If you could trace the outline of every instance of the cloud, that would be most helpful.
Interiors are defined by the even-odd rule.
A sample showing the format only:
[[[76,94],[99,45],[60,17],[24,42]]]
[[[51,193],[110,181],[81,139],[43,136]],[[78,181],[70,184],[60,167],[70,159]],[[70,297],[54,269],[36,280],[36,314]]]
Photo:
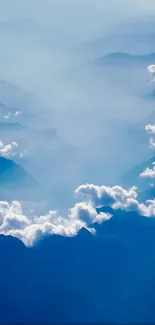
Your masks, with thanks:
[[[0,143],[0,156],[6,157],[7,158],[12,157],[17,155],[17,153],[15,149],[18,148],[18,144],[16,142],[12,142],[9,144],[4,144],[1,140]]]
[[[40,216],[34,216],[34,211],[28,216],[23,212],[23,208],[20,202],[16,201],[9,203],[5,201],[0,201],[0,234],[9,235],[16,237],[23,241],[25,245],[29,246],[33,245],[43,236],[56,234],[69,237],[76,236],[80,229],[84,227],[94,234],[94,230],[88,226],[94,223],[101,223],[107,221],[113,217],[110,213],[97,212],[97,208],[104,206],[109,206],[116,210],[120,209],[124,211],[135,211],[146,217],[155,217],[155,200],[148,200],[142,203],[137,200],[137,195],[136,188],[133,187],[127,190],[119,186],[108,187],[104,185],[100,186],[97,186],[93,184],[84,184],[75,189],[76,196],[81,198],[84,200],[76,203],[72,208],[68,210],[68,216],[60,216],[57,211],[50,210],[48,213]]]
[[[41,236],[51,234],[49,235],[56,234],[64,236],[75,236],[82,227],[89,229],[89,224],[96,222],[100,223],[109,219],[111,216],[110,214],[102,213],[98,214],[96,210],[88,203],[83,202],[75,204],[73,208],[68,211],[68,216],[66,217],[59,216],[56,211],[49,211],[47,215],[44,215],[37,217],[36,216],[29,218],[23,214],[22,206],[19,202],[15,201],[9,204],[8,202],[0,201],[0,234],[11,235],[17,237],[25,243],[25,245],[30,246],[34,244]]]
[[[22,114],[22,112],[20,111],[16,111],[14,114],[10,113],[9,113],[5,115],[4,114],[4,119],[10,119],[12,116],[17,117],[21,116]]]
[[[27,217],[23,215],[21,206],[19,202],[15,201],[13,201],[10,205],[9,203],[4,201],[0,201],[0,224],[1,222],[0,228],[0,232],[6,232],[17,229],[21,229],[25,227],[29,224],[29,221]]]
[[[151,148],[155,148],[155,140],[151,137],[149,140],[149,147]]]
[[[152,164],[154,165],[152,169],[147,167],[140,175],[140,177],[145,178],[155,178],[155,162]]]
[[[82,197],[86,200],[90,200],[95,206],[96,207],[104,206],[109,205],[107,206],[112,206],[119,201],[119,202],[124,203],[128,199],[136,199],[137,196],[136,187],[132,187],[131,189],[127,190],[117,185],[112,187],[101,185],[103,186],[99,186],[92,184],[86,184],[78,187],[75,191],[76,196],[78,196]]]
[[[115,186],[111,187],[107,186],[99,186],[92,184],[85,184],[78,187],[75,192],[76,196],[78,196],[85,201],[85,202],[90,201],[92,205],[95,209],[104,206],[109,206],[113,208],[114,209],[121,209],[125,211],[136,211],[140,214],[146,216],[155,216],[155,210],[154,212],[153,207],[155,204],[155,200],[153,201],[147,201],[143,203],[139,202],[137,199],[137,194],[136,187],[133,187],[128,190],[125,189],[120,186]]]
[[[145,126],[145,129],[148,134],[153,134],[154,136],[155,132],[155,124],[149,124]],[[150,148],[154,148],[155,146],[155,141],[152,136],[151,138],[150,136],[149,141],[149,146]]]
[[[2,17],[0,28],[2,34],[1,69],[1,78],[6,82],[0,83],[0,101],[6,105],[7,110],[5,116],[10,108],[12,114],[10,120],[15,121],[14,112],[22,111],[24,116],[20,116],[21,124],[31,129],[30,132],[24,129],[19,132],[14,139],[20,144],[25,141],[32,150],[33,157],[29,155],[26,162],[28,170],[45,188],[56,192],[55,197],[67,178],[68,186],[68,192],[79,184],[87,182],[98,183],[102,171],[105,182],[111,182],[130,162],[131,158],[129,147],[136,144],[133,134],[128,137],[125,125],[136,123],[145,111],[144,103],[140,100],[139,104],[133,96],[127,96],[115,87],[111,86],[111,82],[106,82],[109,77],[109,70],[105,79],[99,77],[95,66],[92,70],[92,64],[97,58],[99,54],[96,45],[97,40],[108,35],[104,26],[119,15],[109,13],[109,19],[105,23],[106,14],[92,1],[89,10],[86,4],[68,1],[68,5],[62,1],[59,5],[49,0],[47,6],[41,0],[43,10],[39,12],[31,1],[31,11],[27,6],[27,2],[24,0],[25,5],[18,1],[17,8],[21,10],[19,15],[12,5],[12,1],[7,7],[5,1],[3,8],[7,15],[11,14],[10,18],[1,13]],[[43,151],[41,141],[37,140],[34,145],[28,138],[36,128],[40,130],[46,128],[56,128],[60,137],[76,149],[71,162],[69,150],[60,148],[59,152],[50,148],[53,142],[42,138],[44,142],[44,154],[39,154]],[[42,21],[42,16],[45,11],[48,16],[50,12],[50,19]],[[135,149],[134,159],[141,157],[141,146],[138,153]],[[117,160],[116,168],[111,168],[113,158]],[[112,77],[118,81],[119,75],[115,70]],[[86,48],[92,39],[92,51]],[[52,164],[52,168],[42,168],[43,164],[47,166]],[[111,117],[115,123],[114,128],[110,121]],[[138,84],[134,77],[133,87]],[[121,74],[120,78],[124,81],[126,77]],[[36,97],[36,101],[31,96],[31,91]],[[57,205],[62,204],[61,198]],[[29,10],[25,14],[25,7]],[[3,140],[10,142],[9,138]],[[55,191],[56,182],[58,187]],[[81,23],[79,27],[79,17]],[[92,156],[92,146],[94,151]],[[95,169],[95,174],[91,171]],[[28,136],[23,135],[27,132]],[[60,18],[62,14],[64,19]],[[81,20],[83,16],[83,24]],[[68,196],[68,200],[72,198]]]
[[[152,74],[154,77],[155,75],[155,66],[153,63],[151,66],[150,64],[147,68],[147,69],[151,75]]]
[[[151,125],[149,124],[145,126],[145,130],[150,134],[155,134],[155,124]]]
[[[14,114],[14,116],[18,117],[19,116],[23,113],[20,111],[16,111]]]

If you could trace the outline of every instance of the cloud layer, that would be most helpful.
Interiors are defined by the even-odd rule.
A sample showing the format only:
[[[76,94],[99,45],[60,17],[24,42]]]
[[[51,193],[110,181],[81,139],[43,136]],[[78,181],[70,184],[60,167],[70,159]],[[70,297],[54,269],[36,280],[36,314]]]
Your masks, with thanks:
[[[15,201],[9,204],[8,202],[0,201],[0,223],[1,221],[0,230],[0,234],[10,235],[14,236],[20,239],[27,245],[32,245],[42,236],[50,234],[58,234],[64,236],[75,236],[82,227],[86,227],[87,228],[90,223],[96,222],[100,223],[111,218],[110,214],[102,213],[98,214],[94,208],[88,203],[83,202],[75,204],[75,206],[71,209],[70,209],[67,217],[59,216],[56,211],[49,211],[47,215],[40,216],[38,217],[34,216],[28,217],[23,214],[22,206],[19,202]],[[91,231],[93,229],[88,229]]]
[[[90,232],[94,231],[88,226],[94,223],[102,223],[103,221],[107,221],[113,216],[108,213],[98,213],[96,209],[100,207],[108,206],[114,209],[121,209],[125,211],[136,211],[141,215],[148,217],[155,217],[155,200],[147,200],[146,202],[142,203],[137,200],[137,192],[135,186],[128,190],[127,190],[119,186],[110,187],[104,186],[98,186],[91,184],[84,184],[77,188],[75,192],[76,197],[82,199],[82,201],[76,203],[68,212],[68,216],[61,216],[55,211],[50,210],[47,214],[39,216],[31,215],[28,216],[24,214],[22,204],[16,200],[11,203],[3,201],[0,202],[0,233],[2,234],[15,236],[24,242],[28,246],[32,245],[43,236],[57,234],[64,236],[75,236],[81,228],[86,227]]]

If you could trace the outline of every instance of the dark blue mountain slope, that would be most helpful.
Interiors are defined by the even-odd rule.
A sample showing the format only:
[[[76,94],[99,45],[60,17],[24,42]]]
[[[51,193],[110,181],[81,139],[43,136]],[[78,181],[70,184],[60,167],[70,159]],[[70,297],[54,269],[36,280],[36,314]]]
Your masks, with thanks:
[[[0,302],[1,306],[0,323],[4,323],[55,324],[86,324],[90,323],[129,324],[141,323],[146,324],[155,322],[155,312],[154,308],[155,300],[155,229],[155,220],[150,218],[142,217],[136,213],[130,212],[114,211],[108,208],[101,210],[111,212],[114,217],[100,225],[95,224],[91,226],[97,229],[95,236],[83,228],[76,237],[70,238],[55,235],[44,238],[34,248],[27,248],[17,239],[10,237],[0,236],[0,257],[1,261],[0,276]]]

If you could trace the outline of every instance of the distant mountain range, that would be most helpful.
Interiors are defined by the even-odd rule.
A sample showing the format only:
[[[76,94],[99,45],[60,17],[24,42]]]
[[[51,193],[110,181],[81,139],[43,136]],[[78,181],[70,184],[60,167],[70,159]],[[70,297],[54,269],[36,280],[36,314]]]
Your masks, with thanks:
[[[28,184],[33,183],[32,178],[22,167],[11,160],[3,157],[0,157],[0,182],[1,184],[4,183],[3,186],[7,183],[8,183],[11,185],[16,184],[16,186],[21,183],[23,186],[23,183]]]
[[[96,61],[97,64],[102,65],[108,65],[112,66],[121,65],[119,66],[134,65],[139,66],[139,65],[148,67],[146,66],[155,63],[155,53],[153,53],[146,55],[133,55],[126,53],[118,52],[114,52],[99,58]]]
[[[8,132],[14,131],[18,131],[25,130],[26,128],[26,127],[17,122],[13,123],[9,122],[0,122],[0,132],[3,131],[10,131]]]
[[[130,53],[134,55],[139,55],[139,53],[144,54],[150,53],[154,53],[155,51],[155,38],[154,27],[153,25],[152,29],[147,32],[136,32],[136,30],[129,31],[123,32],[122,26],[120,31],[117,30],[104,37],[99,38],[93,41],[85,43],[81,45],[80,49],[83,53],[87,53],[87,54],[90,58],[94,58],[97,56],[105,55],[109,53],[121,52],[122,53],[127,52],[125,53]]]
[[[155,100],[155,90],[151,90],[153,91],[150,91],[142,95],[142,98],[148,101],[148,100],[153,101]]]
[[[31,190],[35,190],[35,187],[36,189],[38,185],[37,183],[29,173],[25,171],[25,169],[20,166],[20,165],[9,159],[3,158],[5,157],[0,157],[0,192],[1,200],[16,199],[16,200],[20,198],[24,192],[30,192]]]
[[[154,309],[155,297],[155,282],[154,278],[155,270],[155,219],[143,217],[133,212],[114,211],[108,207],[99,209],[105,212],[110,212],[115,216],[101,225],[95,224],[91,225],[97,232],[93,235],[85,229],[81,229],[76,237],[70,238],[55,235],[44,238],[34,248],[27,248],[16,238],[0,235],[0,255],[1,259],[0,278],[0,301],[1,307],[0,324],[15,324],[19,323],[34,324],[131,324],[138,324],[155,323],[155,313]]]
[[[151,158],[144,162],[136,165],[128,172],[124,175],[122,176],[121,180],[121,184],[124,186],[129,186],[129,187],[134,185],[138,185],[139,183],[140,182],[144,180],[139,177],[139,176],[147,167],[152,168],[153,166],[153,162],[155,162],[155,157],[151,157]]]
[[[139,197],[143,200],[149,199],[153,199],[155,195],[155,189],[154,185],[152,188],[149,184],[154,183],[154,180],[150,178],[144,178],[140,177],[140,175],[147,167],[151,169],[153,168],[153,162],[155,162],[155,157],[153,157],[148,160],[142,163],[138,164],[132,168],[129,172],[124,175],[123,176],[120,181],[120,185],[124,186],[126,188],[132,187],[133,185],[138,187],[138,189]]]

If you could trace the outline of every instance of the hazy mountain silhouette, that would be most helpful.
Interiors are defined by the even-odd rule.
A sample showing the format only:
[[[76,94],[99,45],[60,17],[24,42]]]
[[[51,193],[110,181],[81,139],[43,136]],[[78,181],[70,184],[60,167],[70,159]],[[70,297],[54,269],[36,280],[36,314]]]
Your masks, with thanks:
[[[18,199],[23,199],[24,197],[24,192],[27,192],[27,198],[29,197],[28,194],[31,196],[33,191],[38,188],[38,184],[37,183],[29,173],[22,167],[21,166],[10,159],[4,158],[5,157],[0,157],[0,192],[1,200]]]
[[[0,279],[0,300],[1,306],[0,323],[30,323],[58,324],[67,323],[71,324],[94,323],[123,323],[127,324],[144,323],[154,323],[155,319],[154,305],[155,301],[155,281],[154,277],[155,269],[155,235],[155,219],[143,217],[134,212],[127,213],[120,211],[114,211],[110,208],[101,208],[102,211],[110,212],[115,216],[101,225],[95,224],[91,226],[97,230],[95,236],[83,228],[76,237],[70,238],[55,235],[44,238],[34,248],[27,248],[16,238],[0,236],[0,254],[1,258]]]
[[[8,186],[8,182],[11,186],[12,185],[16,182],[16,186],[21,183],[22,185],[25,184],[35,183],[33,179],[22,167],[11,160],[3,157],[0,157],[0,180],[1,184],[4,183],[3,186],[7,183]]]
[[[85,43],[81,45],[81,50],[82,50],[89,54],[89,56],[93,58],[94,57],[101,56],[105,54],[119,52],[123,53],[125,52],[130,53],[134,55],[139,55],[139,53],[146,54],[155,52],[155,38],[154,27],[152,27],[152,30],[135,33],[135,29],[134,31],[129,31],[129,28],[127,32],[122,32],[122,28],[121,27],[121,32],[119,31],[115,31],[115,33],[112,33],[104,37],[99,38],[93,41]]]
[[[10,131],[8,132],[14,131],[18,131],[25,130],[26,128],[26,127],[17,122],[13,123],[7,122],[0,122],[0,132],[3,131]]]
[[[125,186],[123,187],[128,188],[134,185],[138,187],[138,195],[141,200],[154,199],[155,192],[155,188],[154,186],[150,186],[150,184],[154,183],[154,180],[150,178],[144,178],[140,177],[140,175],[147,167],[151,169],[153,168],[153,162],[155,162],[155,157],[153,157],[148,160],[142,163],[136,165],[128,172],[124,175],[123,176],[120,181],[120,185]]]
[[[151,157],[150,159],[146,161],[136,165],[129,171],[124,175],[122,176],[121,180],[121,184],[124,186],[131,187],[129,186],[137,185],[135,186],[139,185],[140,182],[141,186],[144,184],[145,186],[146,182],[148,185],[148,179],[143,179],[139,177],[140,173],[142,173],[147,167],[152,169],[153,167],[153,165],[152,165],[155,161],[155,157]]]
[[[96,63],[100,65],[120,66],[135,65],[136,67],[140,65],[145,67],[150,64],[153,64],[155,61],[155,53],[153,53],[146,55],[132,55],[127,53],[115,52],[104,56],[96,60]]]
[[[152,90],[148,92],[143,94],[142,97],[143,99],[149,101],[147,100],[154,101],[155,99],[155,90]]]

